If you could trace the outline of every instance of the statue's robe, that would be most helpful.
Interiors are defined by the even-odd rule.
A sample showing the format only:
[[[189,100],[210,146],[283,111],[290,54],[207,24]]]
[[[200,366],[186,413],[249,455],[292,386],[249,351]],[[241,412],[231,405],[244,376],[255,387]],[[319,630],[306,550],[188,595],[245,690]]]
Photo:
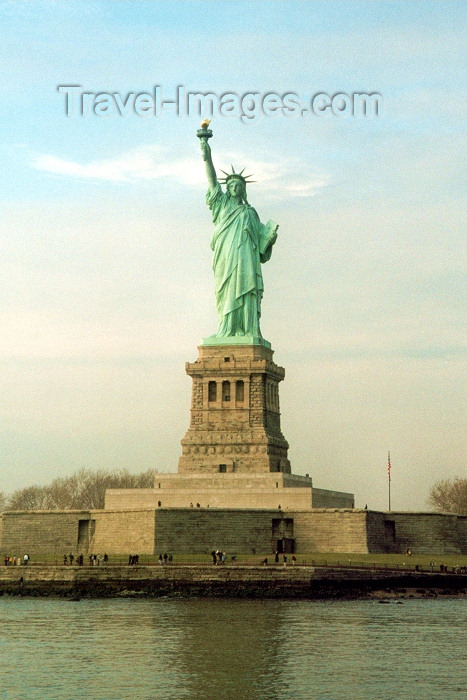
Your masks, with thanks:
[[[224,193],[218,182],[213,190],[208,191],[206,201],[211,210],[215,228],[211,242],[211,247],[214,252],[213,261],[216,301],[219,323],[217,335],[222,337],[247,335],[261,338],[259,324],[261,301],[263,293],[263,280],[260,264],[269,260],[276,237],[277,226],[273,222],[263,225],[254,209],[247,204],[240,204],[233,198]]]

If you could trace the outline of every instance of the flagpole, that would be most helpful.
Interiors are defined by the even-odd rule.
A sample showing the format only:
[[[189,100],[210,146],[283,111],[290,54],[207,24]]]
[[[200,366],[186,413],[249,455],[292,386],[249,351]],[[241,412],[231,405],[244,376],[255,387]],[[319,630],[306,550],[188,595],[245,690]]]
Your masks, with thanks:
[[[388,499],[389,511],[391,511],[391,469],[390,452],[388,452],[388,465],[387,469],[388,473]]]

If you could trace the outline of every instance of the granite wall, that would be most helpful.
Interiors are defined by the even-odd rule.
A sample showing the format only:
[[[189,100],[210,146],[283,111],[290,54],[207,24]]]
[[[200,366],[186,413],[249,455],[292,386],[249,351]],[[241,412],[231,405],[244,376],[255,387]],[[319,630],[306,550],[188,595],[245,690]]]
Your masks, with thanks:
[[[399,512],[385,514],[385,522],[393,521],[395,526],[395,551],[403,553],[409,548],[412,553],[447,554],[466,553],[465,544],[463,533],[464,519],[454,514]]]
[[[367,535],[367,520],[365,511],[339,510],[324,510],[293,512],[296,552],[345,552],[364,553],[368,552]]]
[[[282,518],[276,511],[211,509],[170,509],[157,511],[156,526],[156,550],[183,553],[207,553],[219,549],[234,553],[272,552],[277,543],[273,540],[272,520]]]
[[[95,532],[89,543],[89,551],[95,553],[104,553],[153,554],[155,550],[156,514],[154,509],[147,510],[109,511],[102,510],[92,512],[96,522]]]
[[[1,552],[10,556],[22,556],[26,553],[62,556],[71,553],[126,553],[151,554],[167,551],[183,553],[201,553],[220,548],[231,553],[272,553],[281,539],[290,547],[294,541],[296,553],[327,552],[351,552],[356,553],[403,552],[439,554],[467,554],[467,517],[432,513],[386,513],[363,510],[341,509],[308,509],[289,511],[280,509],[172,508],[157,508],[126,510],[7,512],[2,515]]]
[[[25,553],[46,554],[58,554],[61,558],[64,554],[77,553],[80,530],[82,538],[80,544],[85,552],[89,536],[94,527],[90,511],[6,511],[2,517],[3,524],[2,531],[2,553],[11,556],[19,556],[23,557]]]

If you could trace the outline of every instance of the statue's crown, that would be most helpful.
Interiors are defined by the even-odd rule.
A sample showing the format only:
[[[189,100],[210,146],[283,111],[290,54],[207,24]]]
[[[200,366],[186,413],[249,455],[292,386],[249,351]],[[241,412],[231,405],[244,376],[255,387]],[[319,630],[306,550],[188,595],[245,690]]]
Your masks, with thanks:
[[[253,176],[251,175],[243,176],[244,169],[238,173],[234,170],[233,164],[231,167],[232,172],[228,173],[222,170],[225,176],[224,178],[219,178],[219,182],[224,183],[222,184],[227,184],[230,180],[235,179],[241,180],[245,185],[249,183],[256,182],[252,180],[247,179]]]

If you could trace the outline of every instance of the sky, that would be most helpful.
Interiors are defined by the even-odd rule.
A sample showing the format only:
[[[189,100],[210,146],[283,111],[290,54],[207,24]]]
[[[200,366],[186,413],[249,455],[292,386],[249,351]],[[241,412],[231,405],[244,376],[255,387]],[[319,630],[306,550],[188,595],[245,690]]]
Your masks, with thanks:
[[[173,102],[180,85],[186,93],[212,93],[217,100],[211,125],[213,161],[217,169],[244,168],[255,176],[247,195],[264,223],[270,218],[280,226],[271,261],[263,266],[262,331],[287,374],[280,387],[281,421],[294,474],[310,474],[316,487],[355,493],[356,506],[383,510],[388,506],[387,455],[391,451],[391,509],[425,511],[430,488],[437,480],[467,475],[466,229],[465,204],[466,4],[461,2],[246,2],[233,0],[212,2],[39,2],[0,2],[1,43],[0,242],[0,491],[7,493],[32,484],[45,484],[83,468],[176,471],[182,439],[189,425],[191,384],[184,365],[197,359],[197,345],[217,330],[210,248],[212,221],[205,203],[206,181],[196,131],[205,113],[187,113],[186,103],[152,109],[149,97],[135,104],[133,97],[142,93]],[[381,95],[380,114],[352,112],[351,95],[363,93]],[[259,110],[264,95],[291,95],[300,101],[300,110]],[[312,112],[312,98],[319,94],[337,97],[332,110]],[[90,95],[83,110],[79,94],[69,116],[65,85]],[[244,112],[219,107],[224,94],[237,95],[244,105]]]

